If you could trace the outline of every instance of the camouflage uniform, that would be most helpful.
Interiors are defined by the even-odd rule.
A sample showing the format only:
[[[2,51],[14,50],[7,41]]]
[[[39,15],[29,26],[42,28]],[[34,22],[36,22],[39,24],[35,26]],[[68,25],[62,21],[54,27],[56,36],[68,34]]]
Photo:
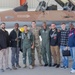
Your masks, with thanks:
[[[35,47],[34,49],[32,51],[33,65],[34,67],[35,63],[35,49],[36,47],[36,49],[38,56],[39,64],[42,65],[41,60],[41,52],[40,45],[39,32],[40,28],[38,27],[34,28],[31,28],[31,30],[34,36],[34,43]]]

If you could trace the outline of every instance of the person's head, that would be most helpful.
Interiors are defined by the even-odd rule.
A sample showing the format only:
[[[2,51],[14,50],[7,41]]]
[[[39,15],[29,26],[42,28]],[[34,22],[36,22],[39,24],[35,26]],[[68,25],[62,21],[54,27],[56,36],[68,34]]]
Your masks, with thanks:
[[[55,23],[52,23],[51,25],[51,29],[55,29],[56,27]]]
[[[24,31],[28,31],[28,26],[26,25],[24,25]]]
[[[45,30],[47,27],[46,22],[43,22],[43,25],[42,25]]]
[[[6,24],[4,23],[1,24],[1,29],[5,30],[4,29],[6,28]]]
[[[32,21],[32,28],[35,28],[36,26],[36,22],[34,21]]]
[[[65,22],[64,24],[63,22],[61,25],[62,30],[65,30],[66,26]]]
[[[15,30],[18,30],[19,26],[18,22],[17,24],[16,22],[14,26]]]
[[[74,26],[71,22],[70,26],[70,30],[74,28]]]

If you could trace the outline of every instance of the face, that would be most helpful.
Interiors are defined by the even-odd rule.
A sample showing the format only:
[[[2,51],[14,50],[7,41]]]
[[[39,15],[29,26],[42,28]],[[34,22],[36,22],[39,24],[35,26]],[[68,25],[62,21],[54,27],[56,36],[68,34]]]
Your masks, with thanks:
[[[3,29],[5,29],[5,24],[2,24],[1,27]]]
[[[70,25],[70,29],[74,28],[74,27],[71,23]]]
[[[24,26],[24,31],[27,31],[28,29],[28,27],[26,26]]]
[[[14,26],[16,30],[19,28],[19,24],[15,24],[15,26]]]
[[[36,22],[32,22],[32,28],[35,28],[36,26]]]
[[[51,29],[55,29],[56,27],[56,25],[55,24],[51,24]]]
[[[43,23],[43,28],[46,29],[47,27],[46,23]]]
[[[62,29],[65,29],[66,27],[65,23],[64,25],[63,23],[61,26]]]

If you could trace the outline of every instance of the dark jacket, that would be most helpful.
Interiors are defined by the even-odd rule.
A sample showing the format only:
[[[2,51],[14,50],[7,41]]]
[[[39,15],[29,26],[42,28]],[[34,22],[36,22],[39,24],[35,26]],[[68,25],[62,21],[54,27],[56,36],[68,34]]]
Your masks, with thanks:
[[[71,29],[73,30],[70,30],[68,40],[68,46],[73,47],[75,47],[75,29]]]
[[[17,34],[15,30],[13,29],[10,33],[10,47],[21,47],[21,33],[19,29],[18,32],[18,38],[19,42],[17,43],[18,42],[14,40],[17,38]],[[18,45],[17,46],[17,44],[18,44]]]
[[[54,31],[51,29],[49,34],[50,38],[50,45],[53,46],[57,46],[58,45],[59,47],[60,43],[60,39],[59,41],[60,38],[58,30],[56,28]]]
[[[8,47],[9,47],[9,36],[7,31],[5,30],[4,32],[1,28],[0,30],[0,49],[4,49]]]

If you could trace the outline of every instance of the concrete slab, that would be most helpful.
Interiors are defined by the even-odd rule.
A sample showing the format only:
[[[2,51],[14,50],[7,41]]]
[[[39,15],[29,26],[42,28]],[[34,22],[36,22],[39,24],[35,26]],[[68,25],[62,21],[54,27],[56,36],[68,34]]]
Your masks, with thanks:
[[[8,71],[10,70],[8,70],[2,73],[0,71],[0,75],[71,75],[70,71],[71,69],[72,62],[70,62],[69,68],[65,69],[61,68],[49,67],[39,66],[37,57],[37,53],[36,56],[36,67],[33,69],[29,69],[29,67],[25,68],[23,68],[24,64],[23,66],[22,57],[22,53],[20,53],[20,64],[22,68],[20,69]],[[11,57],[11,49],[9,52],[9,62],[11,68],[11,61],[10,63]],[[27,64],[28,66],[28,62],[27,60]],[[74,75],[75,75],[75,74],[71,74]]]

